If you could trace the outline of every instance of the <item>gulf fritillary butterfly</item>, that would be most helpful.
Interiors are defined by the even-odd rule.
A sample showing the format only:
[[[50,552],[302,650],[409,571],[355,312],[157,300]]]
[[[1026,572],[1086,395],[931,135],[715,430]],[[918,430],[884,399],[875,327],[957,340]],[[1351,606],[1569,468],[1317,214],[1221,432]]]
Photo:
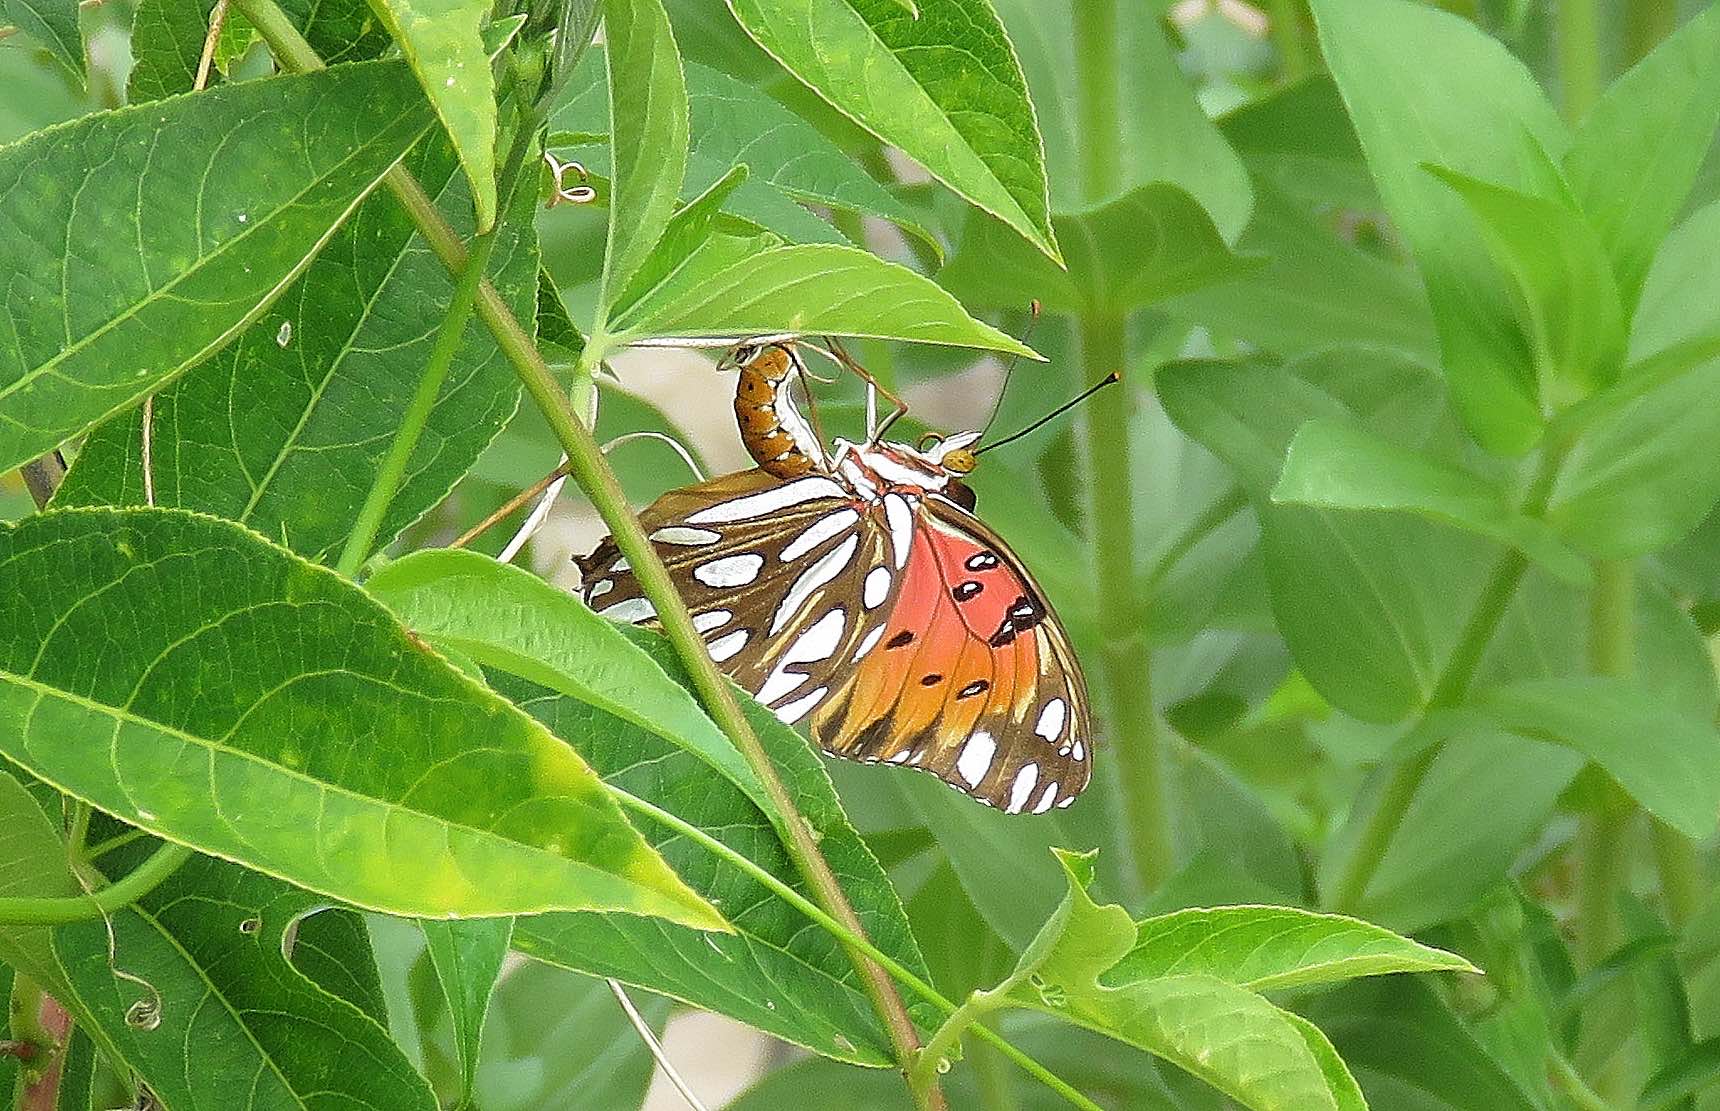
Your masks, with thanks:
[[[1008,813],[1041,813],[1071,804],[1090,781],[1092,740],[1086,687],[1066,634],[1028,571],[1000,537],[973,515],[974,495],[961,479],[974,468],[977,432],[962,432],[919,447],[884,440],[876,420],[864,444],[838,438],[829,451],[796,408],[787,383],[806,369],[789,343],[757,343],[736,348],[722,364],[741,371],[734,405],[744,441],[759,467],[667,492],[639,515],[717,662],[735,681],[790,725],[811,716],[811,735],[832,755],[930,770],[955,788]],[[612,541],[605,540],[581,563],[584,601],[605,617],[637,624],[656,615]]]

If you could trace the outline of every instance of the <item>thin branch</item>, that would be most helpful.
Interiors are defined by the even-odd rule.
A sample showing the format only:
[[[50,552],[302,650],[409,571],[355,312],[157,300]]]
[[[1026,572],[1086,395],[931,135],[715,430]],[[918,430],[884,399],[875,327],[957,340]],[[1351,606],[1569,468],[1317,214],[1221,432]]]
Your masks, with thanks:
[[[192,855],[192,849],[167,842],[123,878],[89,895],[57,898],[0,897],[0,922],[9,925],[61,925],[105,916],[134,902],[163,882]]]
[[[193,87],[193,91],[200,91],[206,88],[214,55],[216,51],[228,11],[228,0],[217,0],[211,11],[208,29],[201,53]]]
[[[662,1071],[693,1111],[708,1111],[705,1106],[673,1065],[656,1035],[640,1013],[623,987],[617,980],[610,978],[606,982],[626,1016]]]
[[[544,492],[552,485],[564,478],[571,472],[565,460],[561,465],[494,511],[481,521],[455,539],[448,547],[457,549],[464,547],[508,516]]]

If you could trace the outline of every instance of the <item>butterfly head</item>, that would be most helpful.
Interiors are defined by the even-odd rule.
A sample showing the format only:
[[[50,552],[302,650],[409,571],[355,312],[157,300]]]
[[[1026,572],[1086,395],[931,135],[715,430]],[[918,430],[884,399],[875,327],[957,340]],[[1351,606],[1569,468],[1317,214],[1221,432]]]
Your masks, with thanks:
[[[717,371],[752,370],[762,375],[771,382],[778,383],[787,378],[794,365],[794,356],[788,345],[777,342],[750,342],[738,345],[729,351],[718,363]]]

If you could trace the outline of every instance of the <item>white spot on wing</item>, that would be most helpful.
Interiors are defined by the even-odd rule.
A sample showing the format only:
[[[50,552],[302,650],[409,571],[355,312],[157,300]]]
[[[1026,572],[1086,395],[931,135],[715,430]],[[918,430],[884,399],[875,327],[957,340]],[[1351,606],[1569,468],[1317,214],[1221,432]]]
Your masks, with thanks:
[[[821,587],[836,577],[850,562],[858,547],[859,536],[850,536],[846,541],[822,557],[800,575],[787,592],[774,614],[769,632],[772,636],[785,627],[804,602]]]
[[[699,582],[714,588],[731,588],[749,584],[756,578],[765,561],[763,556],[753,553],[744,553],[713,560],[694,568],[693,575]]]
[[[909,760],[911,753],[909,749],[903,749],[890,757],[887,762],[893,764],[903,764]]]
[[[660,528],[650,534],[650,540],[664,543],[687,546],[698,546],[714,543],[721,539],[721,534],[715,531],[678,525]]]
[[[710,641],[706,647],[713,661],[720,663],[726,662],[743,649],[750,635],[750,631],[746,629],[738,629]]]
[[[1077,796],[1075,795],[1069,795],[1059,800],[1056,804],[1058,808],[1065,808],[1073,804]]]
[[[1058,783],[1054,781],[1047,784],[1039,801],[1033,808],[1033,813],[1040,814],[1047,812],[1055,804]]]
[[[782,550],[779,557],[783,562],[791,562],[800,558],[813,550],[826,541],[853,526],[859,519],[858,512],[850,508],[845,508],[820,519],[808,527]]]
[[[761,702],[769,705],[796,689],[808,678],[806,674],[787,670],[793,665],[826,660],[835,652],[845,628],[847,612],[841,607],[835,607],[802,633],[788,646],[776,668],[771,672],[755,697]]]
[[[1019,813],[1026,804],[1037,782],[1038,774],[1037,764],[1030,762],[1020,768],[1012,784],[1009,802],[1005,812],[1011,814]]]
[[[887,599],[892,579],[889,569],[879,566],[872,569],[865,578],[863,590],[863,601],[866,609],[874,609]]]
[[[899,570],[905,566],[910,550],[913,531],[912,513],[906,501],[899,494],[887,493],[883,499],[892,545],[895,567]]]
[[[772,487],[763,491],[717,504],[687,517],[686,523],[696,525],[750,520],[777,512],[790,506],[821,497],[842,498],[847,495],[840,485],[823,476],[810,476]]]
[[[828,692],[828,687],[821,686],[799,698],[778,708],[774,711],[777,717],[786,724],[795,724],[821,701]]]
[[[855,663],[873,649],[881,638],[885,630],[884,625],[880,625],[865,636],[850,661]]]
[[[634,623],[655,617],[655,610],[649,600],[642,597],[637,597],[618,602],[598,612],[602,616],[619,622]]]
[[[988,732],[978,731],[973,734],[964,745],[958,757],[956,765],[957,771],[970,786],[977,786],[989,769],[996,751],[996,742]]]
[[[608,592],[615,586],[612,579],[605,578],[593,584],[587,592],[586,599],[588,603],[594,601],[599,597]]]
[[[1048,742],[1056,740],[1063,730],[1066,718],[1066,703],[1060,698],[1053,698],[1045,704],[1034,730],[1035,734]]]
[[[1078,762],[1083,761],[1085,757],[1085,748],[1083,744],[1080,740],[1076,740],[1073,745],[1073,759]]]
[[[723,610],[713,610],[693,616],[692,623],[697,631],[704,633],[717,629],[732,619],[733,615],[731,611]]]

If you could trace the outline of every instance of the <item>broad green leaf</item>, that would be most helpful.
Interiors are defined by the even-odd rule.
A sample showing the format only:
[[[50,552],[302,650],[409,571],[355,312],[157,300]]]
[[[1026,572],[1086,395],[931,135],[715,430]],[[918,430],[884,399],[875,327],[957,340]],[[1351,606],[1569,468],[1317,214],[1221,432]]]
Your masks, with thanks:
[[[1720,356],[1700,348],[1687,360],[1675,346],[1654,357],[1658,361],[1671,360],[1676,376],[1613,408],[1595,419],[1566,459],[1552,492],[1545,520],[1574,547],[1605,558],[1627,558],[1663,549],[1694,530],[1720,498],[1720,453],[1710,450],[1720,437]],[[1623,391],[1633,386],[1629,376],[1613,389]]]
[[[1523,516],[1510,506],[1506,492],[1470,471],[1341,422],[1316,419],[1302,426],[1289,446],[1281,475],[1271,494],[1273,502],[1338,509],[1407,511],[1439,520],[1515,546],[1568,581],[1582,583],[1588,579],[1588,564],[1569,549],[1541,522]]]
[[[685,81],[672,31],[660,0],[608,0],[604,25],[611,119],[612,179],[601,311],[606,315],[667,227],[679,196],[686,167],[689,126]]]
[[[1696,1044],[1685,1057],[1666,1066],[1654,1074],[1645,1082],[1636,1106],[1641,1111],[1663,1111],[1684,1106],[1686,1101],[1720,1085],[1720,1038],[1708,1038]]]
[[[1325,1034],[1311,1022],[1294,1012],[1281,1011],[1282,1016],[1300,1033],[1316,1061],[1327,1084],[1334,1102],[1340,1111],[1368,1111],[1368,1105],[1357,1081]]]
[[[942,247],[914,212],[863,170],[856,160],[816,127],[770,95],[723,72],[689,61],[684,64],[690,115],[687,175],[680,194],[684,202],[702,193],[741,162],[751,171],[725,204],[724,210],[794,241],[835,241],[836,231],[801,207],[808,204],[887,219],[940,252]],[[593,47],[569,81],[568,91],[552,119],[554,128],[595,136],[608,135],[610,120],[600,47]],[[606,147],[582,145],[576,154],[597,177],[609,172]],[[559,145],[559,136],[552,134],[551,145]],[[728,14],[720,17],[734,27]]]
[[[157,505],[204,511],[240,522],[308,558],[327,562],[340,550],[415,392],[455,283],[391,195],[366,200],[287,294],[229,347],[154,397],[153,460]],[[485,327],[467,328],[428,424],[378,532],[378,549],[445,497],[519,406],[519,381]],[[95,428],[56,497],[60,506],[143,504],[142,415],[134,411]],[[522,188],[490,257],[490,278],[520,318],[530,315],[538,254],[529,225],[536,201]],[[457,230],[471,232],[471,205],[450,149],[439,136],[429,136],[405,161]]]
[[[1497,452],[1522,452],[1540,436],[1541,419],[1531,354],[1517,338],[1510,290],[1495,273],[1486,244],[1458,195],[1422,169],[1429,162],[1536,195],[1544,195],[1546,157],[1559,158],[1567,144],[1565,129],[1526,69],[1499,43],[1466,19],[1408,0],[1311,0],[1323,52],[1347,107],[1388,213],[1415,255],[1427,285],[1454,399],[1469,429],[1482,444]]]
[[[1233,255],[1201,206],[1177,186],[1154,182],[1089,211],[1057,215],[1052,221],[1065,251],[1066,271],[990,220],[972,214],[951,260],[937,275],[940,284],[969,303],[986,307],[1019,308],[1037,298],[1048,311],[1070,314],[1100,313],[1122,314],[1159,300],[1235,278],[1252,270],[1256,260]]]
[[[720,907],[737,932],[731,936],[706,935],[665,921],[601,913],[539,915],[518,920],[514,943],[519,952],[549,963],[622,981],[717,1012],[824,1055],[873,1067],[893,1064],[889,1043],[846,955],[830,937],[743,873],[665,828],[642,822],[641,831],[688,882]],[[577,700],[559,696],[506,675],[492,677],[499,689],[574,744],[604,779],[706,830],[799,890],[804,888],[768,818],[744,793],[690,752]],[[875,858],[847,821],[817,752],[769,712],[746,699],[747,714],[874,943],[921,976],[928,974],[899,901]],[[658,636],[631,629],[628,633],[679,683],[687,680],[668,645]],[[909,1011],[929,1030],[941,1016],[910,999]]]
[[[409,628],[439,645],[449,646],[485,666],[500,669],[586,703],[691,752],[740,788],[767,814],[775,813],[761,784],[728,737],[711,721],[688,691],[668,677],[651,656],[623,635],[615,624],[596,615],[576,597],[523,570],[468,550],[419,551],[387,565],[368,580],[365,589],[389,607]]]
[[[1626,311],[1634,306],[1658,246],[1682,209],[1720,121],[1720,84],[1711,79],[1720,64],[1720,11],[1708,10],[1693,18],[1605,91],[1577,131],[1564,163],[1575,197],[1596,229],[1610,259]]]
[[[1527,843],[1539,833],[1559,796],[1581,770],[1585,759],[1569,749],[1490,728],[1465,728],[1448,737],[1416,791],[1402,822],[1356,910],[1363,917],[1403,932],[1412,932],[1466,913],[1505,877]],[[1342,858],[1334,855],[1321,863],[1324,871],[1335,867]],[[1357,821],[1366,815],[1368,807],[1355,808]]]
[[[371,0],[371,7],[400,48],[441,121],[470,184],[478,232],[487,231],[495,221],[497,205],[495,155],[497,125],[494,82],[479,26],[491,8],[480,0]]]
[[[1134,947],[1100,981],[1111,986],[1170,975],[1207,974],[1255,992],[1337,982],[1362,976],[1431,971],[1477,971],[1469,962],[1453,954],[1425,946],[1377,926],[1352,918],[1285,907],[1238,906],[1177,911],[1138,922]]]
[[[892,0],[728,0],[730,9],[751,36],[794,75],[858,124],[915,159],[933,176],[978,207],[1003,221],[1053,260],[1060,258],[1050,220],[1043,147],[1020,66],[996,14],[985,0],[924,0],[917,18]]]
[[[1359,981],[1318,997],[1306,1006],[1307,1013],[1327,1034],[1360,1083],[1372,1106],[1383,1111],[1547,1111],[1547,1098],[1524,1088],[1486,1047],[1476,1033],[1455,1014],[1434,985],[1418,978]]]
[[[1528,344],[1542,397],[1558,405],[1614,380],[1625,345],[1626,315],[1602,243],[1582,215],[1560,200],[1544,199],[1441,167],[1430,166],[1428,170],[1459,194],[1479,222],[1488,247],[1513,288],[1519,328]]]
[[[152,430],[156,504],[198,510],[237,520],[314,561],[331,560],[341,549],[419,383],[453,287],[452,279],[391,195],[368,199],[286,294],[228,348],[155,396]],[[379,548],[446,496],[515,412],[520,392],[517,378],[485,328],[467,328],[426,429],[378,532]],[[134,410],[93,431],[56,498],[59,505],[144,503],[140,413]],[[490,274],[500,294],[523,320],[531,316],[538,259],[530,223],[535,201],[521,189],[491,254]],[[450,148],[433,134],[405,161],[456,228],[469,235],[473,210]]]
[[[407,915],[495,915],[588,906],[668,917],[719,930],[723,923],[634,832],[586,765],[565,744],[415,643],[389,614],[347,582],[229,523],[172,510],[67,510],[34,516],[0,534],[0,593],[30,599],[0,641],[0,753],[56,787],[132,824],[359,906]],[[350,759],[360,741],[367,758]]]
[[[617,295],[613,307],[616,315],[622,315],[634,304],[645,297],[679,270],[710,237],[724,203],[737,187],[745,183],[749,175],[748,166],[739,163],[703,193],[680,208],[670,220],[661,238],[646,257],[625,288]]]
[[[0,896],[42,898],[74,897],[84,893],[69,868],[69,849],[61,834],[26,787],[6,769],[0,767]],[[32,978],[52,993],[65,982],[52,950],[52,931],[48,928],[0,923],[0,966],[8,965]]]
[[[1720,202],[1712,202],[1691,213],[1661,243],[1642,290],[1630,336],[1631,358],[1644,361],[1683,342],[1720,336],[1720,305],[1708,294],[1720,285],[1720,255],[1710,249],[1720,232]],[[1630,367],[1624,376],[1628,381],[1635,367]]]
[[[1134,943],[1135,927],[1122,907],[1096,905],[1085,890],[1091,874],[1090,858],[1057,851],[1070,887],[1063,904],[1025,953],[1018,973],[1032,970],[1033,984],[1014,987],[1013,1000],[1138,1046],[1190,1072],[1248,1108],[1305,1111],[1356,1107],[1347,1087],[1336,1083],[1300,1027],[1261,996],[1210,975],[1180,974],[1133,981],[1121,987],[1107,987],[1100,977],[1126,954]]]
[[[0,150],[0,221],[10,229],[11,246],[0,263],[0,285],[12,289],[11,308],[0,330],[0,468],[14,467],[162,386],[221,347],[262,312],[307,265],[354,208],[429,125],[427,111],[402,64],[372,63],[218,88],[202,95],[91,116]],[[116,162],[136,167],[132,174],[112,174]],[[150,158],[150,150],[174,151],[172,158]]]
[[[298,926],[319,911],[325,899],[229,863],[198,856],[138,904],[113,915],[112,958],[105,924],[97,918],[57,929],[54,947],[73,989],[67,1001],[81,1026],[97,1031],[166,1107],[227,1106],[242,1091],[253,1107],[366,1106],[432,1111],[436,1105],[429,1087],[375,1019],[309,980],[292,962]],[[127,1020],[135,1005],[159,999],[159,1026],[138,1026]],[[160,995],[115,974],[114,967],[147,981]],[[187,1047],[202,1049],[188,1068]]]
[[[898,264],[887,262],[859,248],[819,244],[779,246],[754,254],[741,244],[730,261],[672,295],[662,287],[613,328],[622,340],[647,337],[748,336],[788,332],[876,338],[970,347],[1038,357],[1032,349],[968,315],[959,303],[935,283]]]
[[[495,988],[510,946],[514,922],[511,918],[452,921],[421,920],[420,925],[426,939],[429,955],[453,1022],[461,1085],[459,1106],[470,1106],[474,1095],[484,1028]]]
[[[1606,769],[1645,809],[1689,837],[1701,839],[1713,832],[1720,807],[1720,737],[1710,722],[1689,718],[1671,707],[1650,688],[1632,681],[1593,676],[1522,681],[1487,691],[1472,703],[1505,729],[1571,746]]]
[[[79,26],[79,12],[77,0],[0,0],[0,21],[17,28],[49,51],[54,58],[61,63],[76,81],[84,81],[84,48]]]

